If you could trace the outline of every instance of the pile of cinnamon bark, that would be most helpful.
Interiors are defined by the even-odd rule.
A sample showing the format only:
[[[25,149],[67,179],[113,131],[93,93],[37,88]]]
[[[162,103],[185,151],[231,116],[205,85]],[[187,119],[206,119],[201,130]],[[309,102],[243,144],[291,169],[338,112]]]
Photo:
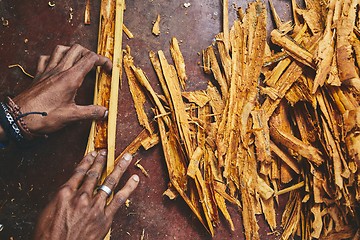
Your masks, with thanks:
[[[144,72],[135,66],[129,46],[124,53],[124,66],[140,124],[146,129],[147,137],[142,139],[143,145],[149,147],[161,141],[170,180],[168,189],[163,193],[171,199],[181,197],[209,232],[214,236],[222,214],[232,230],[236,231],[232,219],[228,210],[229,204],[237,206],[241,215],[246,239],[260,239],[256,216],[262,213],[272,231],[279,230],[276,219],[279,194],[288,193],[288,202],[282,215],[280,235],[282,239],[290,239],[294,236],[299,236],[303,239],[345,239],[359,237],[360,165],[360,122],[359,93],[360,35],[359,0],[305,0],[306,8],[300,9],[292,2],[293,22],[282,23],[271,4],[270,10],[275,20],[276,28],[270,32],[271,46],[267,41],[267,9],[264,3],[257,1],[249,4],[245,12],[239,9],[237,18],[227,34],[219,33],[214,44],[203,51],[203,69],[209,76],[209,83],[206,89],[190,92],[186,91],[187,76],[183,57],[176,37],[171,40],[171,53],[174,66],[166,59],[163,51],[148,53],[158,78],[162,92],[155,92]],[[154,124],[145,113],[144,105],[147,100],[153,103],[155,120],[158,131],[154,131]]]

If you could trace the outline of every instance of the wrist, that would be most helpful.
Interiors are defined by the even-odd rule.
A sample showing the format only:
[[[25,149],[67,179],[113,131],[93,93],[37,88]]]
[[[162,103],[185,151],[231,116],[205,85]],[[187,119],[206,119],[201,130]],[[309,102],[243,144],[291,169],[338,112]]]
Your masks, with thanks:
[[[46,135],[34,133],[33,131],[29,129],[23,118],[31,114],[36,115],[46,116],[48,114],[45,112],[29,112],[23,113],[18,105],[9,97],[6,98],[6,103],[10,113],[14,119],[21,133],[26,141],[33,140],[34,138],[41,137],[46,137]]]
[[[16,122],[16,119],[12,116],[8,107],[5,103],[1,102],[0,103],[0,124],[2,128],[5,133],[7,138],[16,142],[17,143],[22,143],[24,139],[24,137],[21,132]]]

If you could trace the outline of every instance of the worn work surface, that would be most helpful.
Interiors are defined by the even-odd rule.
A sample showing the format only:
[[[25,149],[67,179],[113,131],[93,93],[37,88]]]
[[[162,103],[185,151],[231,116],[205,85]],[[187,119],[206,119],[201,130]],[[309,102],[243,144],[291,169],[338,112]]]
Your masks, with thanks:
[[[70,177],[74,167],[80,160],[84,152],[91,122],[77,122],[26,149],[12,148],[0,151],[0,223],[3,227],[0,231],[0,239],[29,239],[34,228],[38,215],[60,186]],[[50,7],[47,1],[0,0],[0,17],[4,19],[0,24],[0,97],[16,95],[30,85],[32,80],[16,68],[9,69],[7,65],[19,63],[29,72],[34,75],[38,57],[43,54],[49,55],[57,44],[68,45],[78,43],[94,51],[97,45],[99,1],[92,1],[91,11],[92,25],[83,25],[85,1],[50,1],[55,3],[55,7]],[[125,39],[123,43],[131,46],[135,64],[141,67],[147,74],[155,89],[159,88],[148,58],[148,51],[162,49],[169,58],[169,40],[173,35],[179,39],[187,67],[189,79],[188,90],[201,89],[206,85],[207,78],[203,75],[200,64],[201,58],[198,53],[209,45],[216,34],[221,31],[222,17],[221,1],[206,0],[202,1],[185,1],[192,4],[186,9],[183,1],[171,0],[128,0],[125,14],[125,23],[135,36],[132,40]],[[136,172],[142,178],[137,191],[130,197],[131,203],[127,209],[124,205],[116,216],[112,228],[113,239],[139,239],[144,232],[144,239],[211,239],[208,234],[181,199],[171,201],[162,195],[168,181],[166,168],[163,158],[161,147],[158,146],[146,152],[141,151],[135,156],[135,160],[142,158],[141,163],[151,176],[147,178],[132,165],[124,179]],[[123,87],[120,91],[116,154],[118,154],[134,139],[141,129],[137,122],[129,91],[125,79]],[[230,209],[235,223],[236,231],[232,233],[224,220],[216,232],[215,239],[243,239],[240,215],[235,209]],[[95,73],[91,72],[86,78],[77,96],[77,103],[82,104],[91,104]],[[273,0],[284,21],[289,19],[290,7],[287,1]],[[160,36],[156,37],[151,33],[152,23],[156,18],[157,14],[161,15]],[[276,235],[269,235],[268,227],[260,216],[261,235],[262,239],[275,239]],[[229,1],[245,8],[248,1]],[[235,16],[235,9],[230,5],[231,19]]]

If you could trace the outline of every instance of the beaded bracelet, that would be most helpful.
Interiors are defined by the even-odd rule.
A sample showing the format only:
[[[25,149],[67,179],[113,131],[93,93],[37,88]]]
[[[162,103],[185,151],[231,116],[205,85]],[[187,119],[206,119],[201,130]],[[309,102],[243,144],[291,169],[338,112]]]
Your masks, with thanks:
[[[24,141],[24,137],[17,123],[14,118],[11,114],[9,109],[5,103],[1,102],[0,103],[0,123],[8,137],[13,140],[17,143],[21,143]]]
[[[24,117],[31,114],[38,114],[43,116],[47,116],[47,112],[34,112],[22,113],[19,106],[9,97],[6,98],[6,103],[9,109],[10,114],[12,115],[20,130],[26,140],[33,140],[34,138],[43,137],[47,137],[46,135],[36,134],[31,132],[27,126],[23,118]]]

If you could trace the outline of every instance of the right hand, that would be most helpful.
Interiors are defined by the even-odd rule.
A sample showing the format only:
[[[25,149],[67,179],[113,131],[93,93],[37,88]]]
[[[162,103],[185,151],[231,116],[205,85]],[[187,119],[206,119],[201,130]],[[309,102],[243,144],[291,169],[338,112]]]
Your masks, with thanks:
[[[107,204],[108,196],[104,191],[98,190],[94,195],[94,190],[105,165],[106,157],[106,151],[102,150],[98,153],[92,152],[85,156],[78,166],[77,166],[73,175],[61,188],[56,196],[44,210],[39,219],[35,232],[34,239],[63,240],[72,240],[83,239],[96,240],[103,239],[109,230],[115,214],[128,198],[138,185],[139,179],[138,175],[133,175],[127,182],[123,188],[116,193],[111,201]],[[115,167],[113,172],[106,178],[103,185],[108,186],[112,191],[116,187],[122,175],[129,165],[132,159],[131,154],[125,154]]]

